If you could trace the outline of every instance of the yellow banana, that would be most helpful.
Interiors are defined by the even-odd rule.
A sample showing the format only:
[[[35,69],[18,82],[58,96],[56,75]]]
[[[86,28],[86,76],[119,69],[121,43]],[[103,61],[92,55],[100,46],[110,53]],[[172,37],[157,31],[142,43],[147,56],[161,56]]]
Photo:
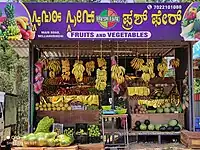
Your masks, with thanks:
[[[27,25],[25,21],[20,18],[15,18],[16,22],[19,24],[20,24],[21,27],[25,30],[27,30]]]
[[[17,19],[21,19],[26,23],[30,22],[29,21],[29,19],[27,17],[23,16],[19,16],[15,18]]]

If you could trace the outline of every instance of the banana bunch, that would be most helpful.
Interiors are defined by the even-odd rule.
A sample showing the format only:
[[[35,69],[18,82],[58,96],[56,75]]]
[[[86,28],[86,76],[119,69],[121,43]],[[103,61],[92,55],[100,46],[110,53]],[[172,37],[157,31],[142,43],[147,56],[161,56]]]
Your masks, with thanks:
[[[135,96],[133,95],[142,96],[146,96],[150,95],[150,89],[147,87],[127,87],[129,97],[130,96]]]
[[[95,87],[97,90],[101,90],[101,91],[105,90],[106,86],[107,86],[106,81],[107,83],[107,71],[104,69],[100,70],[102,69],[97,69],[97,70],[96,74],[97,78],[95,81],[96,85],[95,83]]]
[[[176,59],[171,59],[170,62],[170,66],[172,66],[174,68],[178,68],[180,65],[180,61],[177,57]]]
[[[104,58],[97,58],[98,67],[104,69],[106,69],[107,62],[106,61]]]
[[[164,77],[168,70],[167,61],[167,60],[163,58],[161,63],[158,64],[157,69],[159,71],[159,75],[160,77]]]
[[[91,77],[91,72],[94,72],[95,66],[95,62],[94,61],[90,61],[88,62],[87,62],[85,66],[86,66],[86,71],[89,77],[90,75]]]
[[[83,65],[83,61],[76,60],[74,65],[73,66],[72,72],[74,75],[77,82],[81,82],[83,79],[83,72],[85,71],[85,67]]]
[[[64,60],[61,60],[62,66],[62,75],[61,75],[63,80],[68,81],[70,80],[70,63],[68,59]]]
[[[49,60],[47,59],[43,59],[40,61],[44,64],[43,65],[44,70],[48,70],[48,66]]]
[[[154,78],[155,77],[154,68],[154,60],[152,59],[148,59],[146,63],[146,65],[141,65],[140,69],[138,70],[143,71],[142,78],[145,82],[149,82],[151,78]]]
[[[138,105],[142,105],[151,106],[155,108],[161,107],[162,106],[167,103],[170,103],[170,100],[168,99],[163,99],[159,100],[138,100]]]
[[[97,95],[90,95],[89,97],[88,95],[87,102],[83,102],[83,104],[94,105],[98,105],[99,107],[99,96]]]
[[[48,62],[49,76],[51,78],[55,78],[56,75],[60,73],[61,70],[60,61],[56,60],[51,60]]]
[[[117,81],[118,84],[122,84],[125,80],[124,76],[125,74],[125,68],[116,64],[117,65],[113,65],[111,68],[111,78]]]
[[[143,65],[144,61],[143,59],[138,58],[134,58],[130,63],[132,68],[136,70],[139,70],[142,65]]]
[[[16,17],[15,20],[17,23],[18,24],[25,30],[27,30],[27,27],[29,19],[28,18],[24,16],[19,16],[21,17]]]
[[[153,78],[155,77],[154,68],[154,59],[149,59],[147,60],[147,64],[149,71],[150,77]]]

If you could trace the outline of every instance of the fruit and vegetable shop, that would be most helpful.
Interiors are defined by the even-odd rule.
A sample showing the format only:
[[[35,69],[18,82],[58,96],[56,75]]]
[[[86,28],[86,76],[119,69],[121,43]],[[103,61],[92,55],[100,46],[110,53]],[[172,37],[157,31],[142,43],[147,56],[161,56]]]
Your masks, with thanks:
[[[181,130],[185,129],[195,131],[195,114],[193,98],[193,75],[192,48],[194,43],[200,39],[200,3],[165,3],[117,4],[49,3],[10,3],[0,3],[1,12],[0,21],[0,39],[8,40],[20,56],[29,56],[29,65],[30,69],[29,78],[29,134],[15,140],[21,141],[16,146],[48,148],[55,147],[77,149],[101,149],[113,147],[129,149],[131,142],[142,142],[151,141],[160,143],[179,141]]]

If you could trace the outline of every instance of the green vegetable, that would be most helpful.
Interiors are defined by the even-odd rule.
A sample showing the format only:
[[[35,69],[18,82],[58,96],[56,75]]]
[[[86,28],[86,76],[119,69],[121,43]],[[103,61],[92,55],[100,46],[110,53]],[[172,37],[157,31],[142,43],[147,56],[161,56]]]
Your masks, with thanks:
[[[169,126],[165,129],[168,131],[173,131],[173,127],[171,126]]]
[[[52,118],[50,118],[47,116],[45,117],[41,120],[40,121],[38,124],[38,125],[35,132],[34,133],[42,132],[45,133],[49,133],[50,128],[53,124],[54,123],[54,119]]]
[[[176,109],[173,107],[171,107],[170,110],[173,114],[174,113]]]
[[[47,141],[47,145],[51,147],[57,146],[56,145],[55,139],[48,139]]]
[[[164,108],[164,112],[166,113],[170,113],[170,109],[168,108]]]
[[[158,129],[161,131],[166,131],[166,127],[164,126],[162,126]]]
[[[174,131],[180,131],[182,129],[178,126],[175,126],[174,129]]]
[[[99,126],[95,125],[91,125],[88,127],[89,137],[99,137],[101,134]]]
[[[155,124],[155,130],[158,131],[159,131],[159,130],[162,125],[161,124],[157,124],[156,126]]]
[[[169,121],[168,124],[168,125],[173,127],[177,125],[178,123],[178,121],[174,119],[173,119]]]
[[[136,121],[135,124],[138,128],[141,124],[141,122],[140,121]]]
[[[168,125],[169,124],[164,124],[161,126],[165,126],[167,129]]]
[[[151,131],[152,131],[156,128],[155,127],[153,124],[149,124],[148,126],[148,130]]]
[[[158,112],[156,113],[163,113],[163,108],[158,107],[156,111]]]
[[[150,124],[150,120],[145,120],[144,123],[145,125],[149,125]]]
[[[74,135],[74,129],[72,128],[68,128],[64,130],[64,134],[67,136],[69,136],[73,137]]]
[[[165,107],[170,108],[171,106],[171,104],[170,103],[166,103],[165,106]]]
[[[41,137],[39,138],[38,139],[38,146],[42,147],[47,145],[48,144],[46,139],[44,138],[46,137]]]
[[[146,131],[147,129],[147,127],[143,122],[140,126],[140,130],[142,131]]]
[[[46,133],[45,136],[46,139],[55,139],[57,135],[57,133],[56,132],[52,132],[50,133]]]

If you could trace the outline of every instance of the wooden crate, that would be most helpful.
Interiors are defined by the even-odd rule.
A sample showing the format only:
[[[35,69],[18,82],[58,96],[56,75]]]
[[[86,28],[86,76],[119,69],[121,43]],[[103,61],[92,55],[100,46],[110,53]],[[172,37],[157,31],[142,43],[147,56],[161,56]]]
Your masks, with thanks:
[[[96,144],[82,144],[78,145],[79,150],[104,150],[105,148],[104,149],[104,144],[100,143]]]
[[[186,147],[194,149],[200,149],[200,132],[191,132],[186,130],[182,130],[184,131],[181,131],[181,138],[180,136],[181,143],[185,145]]]
[[[78,146],[74,145],[76,146],[63,147],[47,147],[43,150],[78,150]]]
[[[154,124],[164,124],[168,123],[169,120],[174,119],[178,120],[180,124],[184,127],[184,113],[156,113],[152,114],[133,114],[131,115],[132,121],[132,128],[136,127],[135,126],[135,122],[138,121],[143,121],[147,119],[150,120],[151,123]]]
[[[99,122],[99,110],[73,110],[69,111],[37,111],[37,116],[40,118],[47,116],[51,117],[55,119],[55,122],[58,122],[62,124],[73,125],[75,125],[77,123],[83,123],[94,124],[98,124]]]

